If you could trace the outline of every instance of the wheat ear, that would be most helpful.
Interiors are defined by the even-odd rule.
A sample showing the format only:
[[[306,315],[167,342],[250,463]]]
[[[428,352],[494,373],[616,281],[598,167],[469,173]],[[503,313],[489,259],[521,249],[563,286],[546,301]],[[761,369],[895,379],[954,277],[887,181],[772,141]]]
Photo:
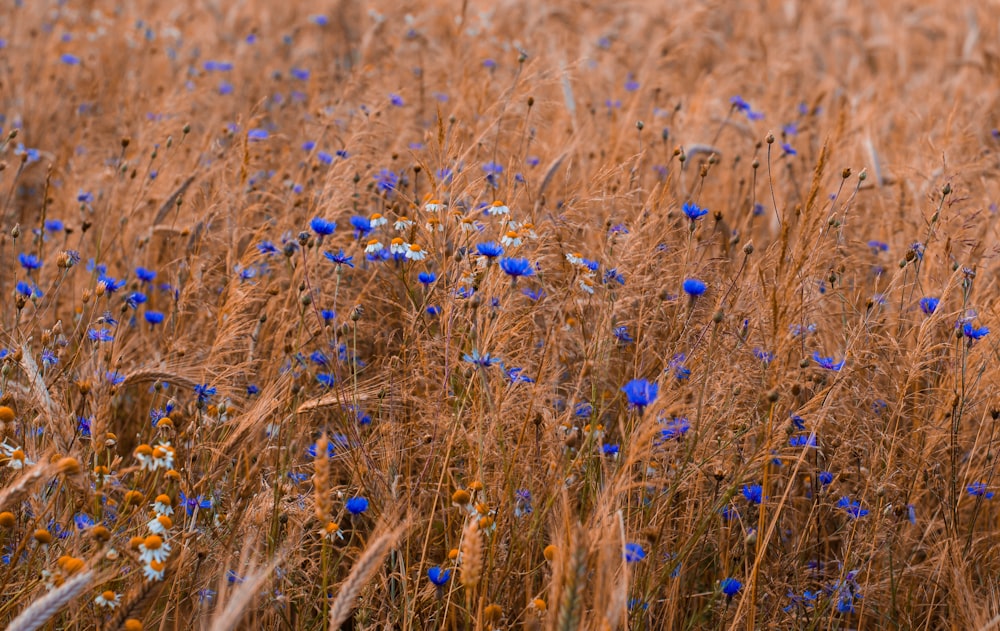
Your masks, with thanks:
[[[49,592],[35,601],[7,626],[7,631],[33,631],[43,626],[62,608],[89,586],[94,576],[93,571],[86,571],[68,579],[58,588]]]
[[[380,567],[384,558],[404,529],[403,525],[390,532],[384,533],[367,546],[364,552],[352,569],[348,577],[339,591],[331,609],[329,630],[334,631],[340,628],[350,615],[357,597],[361,589],[371,578]]]

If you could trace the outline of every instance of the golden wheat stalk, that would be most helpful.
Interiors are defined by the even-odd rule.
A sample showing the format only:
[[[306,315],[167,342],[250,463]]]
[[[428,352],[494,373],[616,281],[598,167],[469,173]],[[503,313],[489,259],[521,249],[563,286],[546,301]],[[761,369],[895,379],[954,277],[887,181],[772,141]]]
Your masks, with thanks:
[[[34,466],[22,476],[12,485],[0,493],[0,511],[15,504],[23,498],[30,490],[33,485],[40,479],[49,477],[57,472],[59,468],[46,461]]]
[[[478,528],[478,523],[476,519],[470,519],[463,532],[461,547],[461,583],[468,588],[476,587],[481,577],[482,567],[482,540]]]
[[[372,577],[380,567],[383,560],[399,536],[406,529],[404,525],[381,535],[368,545],[360,558],[356,563],[339,591],[331,609],[329,630],[333,631],[339,629],[351,614],[356,599],[362,588]]]
[[[247,610],[247,606],[257,593],[260,586],[276,567],[279,559],[275,559],[265,568],[253,573],[245,579],[231,596],[222,612],[216,616],[209,631],[230,631],[240,622]]]
[[[94,576],[93,572],[88,570],[72,577],[65,581],[62,586],[49,592],[34,602],[7,626],[7,631],[33,631],[43,626],[61,609],[89,586]]]

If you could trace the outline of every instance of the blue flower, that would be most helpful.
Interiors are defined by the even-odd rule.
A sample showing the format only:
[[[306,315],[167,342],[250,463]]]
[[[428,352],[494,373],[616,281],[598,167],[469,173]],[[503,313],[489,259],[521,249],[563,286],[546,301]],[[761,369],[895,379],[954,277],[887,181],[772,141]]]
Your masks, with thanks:
[[[253,142],[257,142],[265,140],[269,137],[269,133],[264,129],[260,128],[256,128],[248,131],[247,137],[249,141]]]
[[[831,471],[821,471],[817,476],[819,481],[823,486],[827,486],[832,483],[834,477]]]
[[[720,580],[720,588],[723,594],[729,599],[735,596],[742,588],[742,583],[737,579],[729,577]]]
[[[505,370],[505,373],[513,385],[520,382],[527,383],[534,383],[535,380],[523,374],[523,368],[517,367],[513,367]]]
[[[987,490],[987,485],[983,482],[975,482],[967,486],[967,491],[971,496],[978,497],[982,497],[986,499],[990,499],[994,496],[993,492]]]
[[[194,386],[194,391],[197,396],[197,402],[199,406],[203,406],[208,400],[212,396],[216,395],[217,391],[215,387],[212,387],[207,384],[198,384]]]
[[[439,566],[428,568],[427,574],[429,579],[435,586],[440,587],[447,583],[449,581],[452,571],[449,569],[444,569]]]
[[[793,447],[817,447],[817,439],[815,433],[812,433],[808,435],[799,435],[790,437],[789,441],[789,445]]]
[[[396,191],[399,181],[399,176],[392,170],[383,168],[376,174],[373,177],[376,183],[376,189],[380,192],[390,196]]]
[[[620,446],[617,444],[603,444],[602,447],[602,452],[605,456],[614,457],[618,456],[620,451]]]
[[[507,257],[500,259],[499,265],[504,272],[513,278],[532,276],[534,273],[531,263],[526,259]]]
[[[157,274],[155,271],[151,270],[141,267],[137,267],[135,271],[136,275],[141,282],[146,283],[150,282],[154,280]]]
[[[762,486],[758,484],[743,485],[741,492],[748,502],[759,505],[763,499],[763,495]]]
[[[401,107],[405,105],[403,98],[399,95],[394,93],[389,93],[389,99],[391,104],[396,107]]]
[[[529,288],[522,289],[522,293],[534,302],[538,301],[546,295],[543,289],[540,288],[536,290]]]
[[[42,262],[36,255],[28,253],[19,253],[18,259],[22,267],[23,267],[27,270],[34,270],[38,269],[42,266]]]
[[[989,329],[986,327],[976,327],[970,322],[965,322],[962,328],[962,333],[968,338],[972,340],[978,340],[985,336],[989,333]]]
[[[691,202],[685,202],[682,207],[683,212],[691,221],[695,221],[708,214],[708,209],[702,208]]]
[[[666,423],[665,427],[660,431],[660,440],[664,442],[675,439],[679,439],[690,430],[690,423],[688,419],[683,417],[678,417],[672,419]]]
[[[317,442],[315,442],[308,448],[307,453],[311,459],[315,459],[318,453]],[[327,443],[327,450],[326,448],[328,458],[333,458],[335,454],[335,450],[333,440],[328,440]]]
[[[329,221],[321,217],[314,217],[310,222],[310,226],[313,231],[320,236],[324,236],[332,234],[336,227],[336,223],[333,221]]]
[[[102,328],[103,329],[90,329],[88,332],[88,336],[90,340],[100,342],[108,342],[113,341],[114,335],[111,330]]]
[[[351,217],[350,222],[355,229],[355,234],[357,238],[361,238],[372,232],[372,227],[370,221],[367,217],[356,215]]]
[[[930,296],[920,299],[920,310],[924,312],[925,315],[929,315],[937,311],[937,308],[941,301],[937,298]]]
[[[310,73],[308,69],[304,69],[293,67],[290,71],[290,75],[294,78],[303,81],[308,80]]]
[[[422,285],[428,286],[436,281],[436,277],[435,273],[430,272],[420,272],[418,275],[418,280]]]
[[[633,342],[634,340],[629,333],[626,326],[622,325],[617,327],[612,331],[614,335],[618,341],[624,344],[628,344]]]
[[[61,232],[64,228],[64,224],[61,220],[57,219],[51,219],[44,222],[44,227],[46,231],[53,232]]]
[[[845,360],[841,360],[840,362],[836,362],[833,357],[826,357],[820,356],[818,351],[814,351],[813,356],[814,361],[821,367],[828,370],[837,371],[841,370],[845,363]]]
[[[608,284],[614,282],[624,285],[626,281],[624,276],[615,268],[610,268],[606,270],[603,276],[603,283]]]
[[[788,155],[797,155],[797,152],[789,143],[785,142],[781,146],[784,153]]]
[[[682,287],[683,291],[693,297],[701,296],[705,291],[707,287],[703,281],[693,278],[688,278],[683,281]]]
[[[346,501],[345,507],[351,515],[357,515],[363,513],[368,510],[369,502],[365,497],[360,496],[351,498]]]
[[[861,507],[860,502],[856,500],[852,501],[849,497],[844,496],[837,502],[836,506],[844,510],[851,519],[858,519],[867,515],[870,511]]]
[[[59,57],[61,62],[67,65],[78,65],[81,63],[80,58],[72,54],[68,53],[64,53]]]
[[[760,348],[754,348],[753,353],[755,357],[765,364],[769,364],[773,361],[775,357],[773,353]]]
[[[343,249],[340,249],[336,255],[330,252],[324,251],[324,256],[330,261],[338,266],[345,265],[350,268],[354,268],[354,265],[352,261],[353,256],[349,256],[344,253]]]
[[[745,112],[749,120],[758,120],[763,119],[764,115],[760,112],[755,112],[746,101],[739,96],[733,96],[730,101],[734,109]]]
[[[637,408],[642,412],[646,406],[652,403],[657,398],[658,392],[658,385],[654,382],[650,382],[644,379],[634,379],[625,384],[621,389],[625,394],[629,404]]]
[[[147,310],[144,314],[144,318],[149,324],[154,325],[161,323],[164,319],[165,315],[161,312],[155,311],[149,311]]]
[[[483,368],[488,368],[493,365],[500,363],[500,359],[495,357],[491,357],[489,352],[481,355],[477,349],[474,349],[471,354],[463,354],[462,360]]]
[[[319,373],[316,375],[316,379],[323,387],[328,388],[332,387],[335,383],[336,380],[334,375],[331,373]]]
[[[476,249],[479,254],[490,259],[503,255],[504,251],[503,247],[494,241],[484,242],[476,244]]]
[[[630,542],[625,544],[624,549],[624,558],[629,563],[635,563],[644,559],[647,553],[639,543]]]

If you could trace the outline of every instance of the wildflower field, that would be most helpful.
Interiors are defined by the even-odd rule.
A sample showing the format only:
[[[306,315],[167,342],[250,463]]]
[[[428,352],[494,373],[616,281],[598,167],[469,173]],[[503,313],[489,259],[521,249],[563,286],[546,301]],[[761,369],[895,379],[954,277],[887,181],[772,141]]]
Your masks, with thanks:
[[[899,1],[616,2],[438,0],[222,1],[0,0],[0,627],[12,629],[159,629],[1000,629],[1000,389],[1000,259],[1000,5],[994,0],[912,3]]]

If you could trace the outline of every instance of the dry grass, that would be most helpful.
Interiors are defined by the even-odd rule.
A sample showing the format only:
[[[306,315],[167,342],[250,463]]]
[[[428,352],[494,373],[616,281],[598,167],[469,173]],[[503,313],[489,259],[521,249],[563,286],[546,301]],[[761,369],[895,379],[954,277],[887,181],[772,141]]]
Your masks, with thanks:
[[[997,475],[1000,362],[995,329],[999,326],[1000,8],[995,2],[670,3],[482,2],[7,2],[0,14],[0,255],[0,349],[0,626],[42,609],[53,628],[209,629],[444,628],[671,628],[922,629],[995,627],[1000,615]],[[632,406],[623,387],[634,379],[659,386],[648,406]],[[492,261],[476,246],[504,240],[505,254]],[[371,239],[388,253],[395,237],[403,255],[365,255]],[[60,573],[86,558],[88,583]],[[510,277],[511,259],[524,259],[528,277]],[[704,281],[704,294],[685,294],[684,279]],[[709,212],[689,220],[686,204]],[[315,218],[337,222],[328,236]],[[361,230],[378,213],[388,223]]]

